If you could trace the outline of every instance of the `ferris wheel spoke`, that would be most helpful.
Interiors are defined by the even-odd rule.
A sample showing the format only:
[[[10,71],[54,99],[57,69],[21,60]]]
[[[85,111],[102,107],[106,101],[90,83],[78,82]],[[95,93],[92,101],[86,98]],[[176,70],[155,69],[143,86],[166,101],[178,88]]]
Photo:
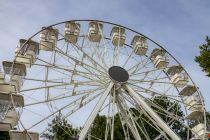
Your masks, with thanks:
[[[176,99],[173,98],[179,98],[179,96],[177,95],[172,95],[171,93],[169,94],[165,93],[167,92],[162,92],[155,89],[149,88],[145,88],[139,85],[134,84],[130,83],[127,83],[130,85],[135,88],[140,89],[140,92],[142,90],[146,93],[147,93],[152,96],[157,95],[163,96],[164,95],[168,95],[166,96],[171,97],[169,98],[180,102],[181,104],[182,102],[183,101]]]
[[[144,113],[147,117],[149,120],[149,121],[142,117],[143,118],[139,118],[146,123],[151,127],[161,134],[163,136],[165,137],[163,138],[167,138],[165,139],[170,140],[166,134],[165,131],[163,131],[153,119],[145,112]]]
[[[63,66],[59,65],[52,64],[46,61],[39,58],[37,58],[38,60],[45,63],[46,64],[36,64],[38,63],[34,64],[34,65],[43,67],[48,68],[62,70],[66,72],[72,73],[73,71],[74,70],[69,68],[71,67],[68,67],[64,68]],[[66,73],[62,72],[60,73],[68,75]]]
[[[154,83],[163,84],[173,85],[173,83],[169,82],[158,81],[150,80],[136,80],[130,79],[129,82],[130,80],[133,84],[141,82],[142,83],[151,83],[156,84]],[[164,77],[164,79],[165,79],[165,78]]]
[[[103,84],[107,84],[108,82],[105,83],[104,81],[98,80],[82,81],[79,81],[73,80],[73,82],[71,82],[75,85],[78,85],[83,86],[81,85],[94,86],[101,86]]]
[[[114,84],[113,88],[114,92],[113,90],[112,95],[113,93],[112,98],[112,113],[111,126],[111,140],[114,140],[114,133],[115,119],[115,110],[116,96],[116,87]]]
[[[161,69],[158,73],[158,71],[154,71],[150,73],[145,73],[144,77],[140,80],[143,80],[147,79],[150,80],[148,79],[153,80],[155,81],[158,80],[168,79],[170,77],[166,76],[166,78],[164,73],[164,77],[162,76],[163,72]]]
[[[38,79],[26,77],[22,78],[23,80],[34,81],[42,82],[51,83],[63,84],[67,84],[67,83],[60,81],[46,80],[42,79]]]
[[[82,67],[82,69],[85,69],[86,70],[91,74],[95,76],[99,79],[101,79],[100,76],[97,76],[97,72],[98,73],[101,75],[105,75],[107,74],[103,72],[94,67],[91,66],[85,63],[84,62],[83,60],[79,61],[81,60],[77,60],[77,59],[72,57],[68,55],[63,53],[61,49],[61,52],[59,49],[59,52],[63,54],[67,57],[75,62],[75,65],[78,65]],[[75,69],[74,71],[76,71]]]
[[[148,77],[144,77],[140,79],[137,80],[137,79],[130,78],[130,81],[134,82],[138,82],[136,83],[141,82],[155,82],[153,83],[158,82],[162,82],[158,80],[166,80],[167,79],[168,81],[168,76],[165,77],[160,77],[154,78],[152,79]],[[144,79],[149,79],[147,80]],[[150,79],[151,79],[151,80],[150,81]]]
[[[138,105],[133,101],[132,100],[132,99],[127,96],[125,96],[126,94],[121,93],[121,96],[125,99],[132,105],[137,108],[134,109],[139,112],[139,113],[140,114],[138,118],[133,111],[131,110],[133,109],[130,109],[131,115],[134,116],[134,120],[137,122],[138,122],[139,119],[141,122],[141,126],[138,124],[140,123],[136,123],[137,126],[141,131],[147,140],[149,140],[150,139],[148,134],[145,128],[143,123],[142,122],[140,118],[141,118],[142,111],[140,111]]]
[[[130,75],[131,77],[134,76],[142,75],[147,74],[152,72],[161,71],[160,69],[154,68],[156,69],[152,69],[146,70],[142,72],[137,72]],[[170,67],[166,67],[165,69],[169,68]]]
[[[27,129],[28,130],[29,130],[38,125],[52,116],[53,116],[59,112],[70,106],[77,101],[81,99],[82,99],[82,97],[80,98],[75,101],[68,104],[61,108],[49,115],[45,117],[41,120],[34,124],[32,126]],[[85,96],[85,95],[84,94],[84,96]]]
[[[138,105],[142,106],[153,119],[158,123],[159,127],[161,127],[172,139],[177,140],[181,140],[177,134],[172,130],[171,129],[160,117],[160,116],[157,115],[148,105],[142,98],[143,97],[138,96],[138,94],[136,94],[134,90],[127,85],[126,84],[126,89],[127,89],[129,94],[138,104]]]
[[[66,86],[77,85],[75,86],[81,85],[96,86],[100,86],[101,84],[97,81],[93,82],[95,81],[80,82],[75,80],[70,83],[67,83],[57,84],[46,86],[38,87],[26,89],[21,90],[20,93],[31,91],[36,90],[44,89],[48,89],[58,87]]]
[[[105,81],[103,80],[108,80],[108,78],[106,76],[102,75],[98,75],[94,73],[93,74],[89,73],[84,73],[86,74],[77,71],[77,69],[73,74],[76,76],[80,76],[90,80],[97,80],[97,79],[101,80]]]
[[[88,118],[87,121],[86,121],[84,126],[79,135],[79,140],[84,140],[91,125],[95,119],[97,115],[100,110],[100,109],[104,103],[111,90],[113,86],[113,83],[110,83],[110,84],[103,94],[102,95],[94,109],[91,114]]]
[[[175,117],[179,119],[186,119],[178,115],[175,111],[178,111],[176,110],[173,112],[169,112],[169,110],[173,109],[175,105],[175,108],[178,103],[176,102],[168,108],[166,109],[162,108],[161,106],[156,103],[152,102],[152,101],[145,98],[145,100],[147,100],[150,104],[152,106],[156,108],[157,109],[159,109],[154,111],[156,111],[156,113],[157,113],[165,116],[170,118],[174,119]],[[163,112],[164,112],[165,113],[161,113]],[[157,111],[159,110],[160,110],[160,111]],[[162,112],[160,112],[161,111],[163,111]]]
[[[119,109],[117,105],[117,107],[118,113],[122,127],[125,139],[126,140],[128,140],[128,136],[129,136],[126,130],[125,122],[124,121],[121,114]],[[106,140],[106,139],[105,138],[105,140]]]
[[[125,94],[121,94],[121,96],[122,96],[130,103],[135,107],[136,107],[136,111],[140,112],[139,113],[139,116],[136,116],[135,119],[136,121],[140,120],[143,128],[143,130],[140,128],[139,129],[143,131],[144,132],[145,132],[145,138],[149,138],[148,136],[150,135],[146,134],[147,132],[145,128],[144,129],[144,125],[142,121],[143,120],[147,123],[158,132],[167,138],[167,135],[166,137],[165,133],[157,124],[142,108],[138,106],[136,102],[135,102],[130,98],[126,97]],[[143,117],[142,116],[143,114],[147,116],[153,124],[149,123],[148,120],[147,120]],[[132,111],[132,110],[131,108],[132,115],[136,114]]]
[[[122,66],[124,68],[131,58],[134,52],[134,51],[133,49],[127,58]]]
[[[21,90],[20,93],[26,92],[29,91],[38,90],[42,89],[51,88],[60,87],[70,85],[70,83],[65,83],[63,84],[59,84],[47,86],[38,87],[26,89]]]
[[[128,69],[128,71],[131,75],[138,71],[138,69],[144,68],[145,67],[149,64],[153,62],[149,61],[151,59],[147,56],[145,59],[139,62],[138,62]],[[130,71],[133,70],[132,72]],[[140,66],[141,66],[141,67],[140,68]]]
[[[109,96],[108,110],[107,113],[106,128],[105,133],[105,140],[109,139],[108,138],[109,130],[110,127],[109,127],[111,119],[110,111],[111,105],[111,96]]]
[[[58,48],[55,49],[58,49],[54,51],[58,51],[56,52],[60,53],[65,56],[72,60],[73,61],[78,65],[85,66],[93,70],[95,70],[100,73],[102,74],[106,74],[106,73],[100,70],[95,67],[91,66],[88,64],[87,64],[82,60],[78,60],[78,59],[73,57],[69,55],[64,53],[65,52],[61,52],[63,51]]]
[[[57,121],[54,122],[56,123],[54,123],[48,128],[43,131],[42,131],[41,135],[42,135],[51,128],[53,127],[60,122],[65,119],[66,119],[73,114],[79,110],[87,104],[89,103],[98,97],[103,93],[101,92],[96,95],[92,97],[91,98],[84,101],[84,98],[80,97],[82,98],[80,98],[81,100],[77,100],[80,102],[76,103],[74,101],[73,105],[76,105],[73,109],[68,112],[61,120]],[[81,101],[82,99],[83,101],[81,105]]]
[[[68,68],[63,68],[57,65],[53,65],[49,63],[45,62],[49,65],[37,64],[33,64],[39,66],[48,67],[55,71],[60,73],[66,76],[70,76],[70,74],[75,74],[80,76],[83,77],[90,79],[92,77],[93,79],[93,73],[86,72],[74,69],[71,69],[67,67]],[[98,75],[94,73],[95,76],[98,77],[104,78],[104,76],[102,75]],[[38,60],[41,60],[43,62],[45,61],[40,59]],[[63,71],[58,71],[58,70],[62,70],[64,71],[62,72]],[[68,73],[68,74],[66,73],[67,71]],[[58,69],[57,71],[56,69],[57,69]]]
[[[91,77],[96,76],[96,78],[101,80],[104,79],[100,77],[104,77],[103,76],[96,74],[95,71],[90,70],[89,68],[84,67],[82,68],[86,70],[93,76]]]
[[[112,59],[112,65],[115,65],[116,61],[115,63],[116,60],[116,57],[117,47],[114,47],[114,49]]]
[[[97,58],[95,59],[98,59],[98,64],[99,62],[102,63],[103,66],[107,68],[105,64],[104,63],[102,56],[99,54],[100,50],[99,51],[100,47],[99,49],[100,45],[99,47],[100,42],[99,44],[98,42],[97,45],[90,45],[92,44],[96,44],[96,43],[92,43],[88,42],[88,46],[97,46],[95,47],[90,47],[91,55],[93,59],[95,55]]]
[[[105,73],[106,71],[106,69],[102,66],[90,56],[84,51],[82,47],[81,47],[76,44],[74,44],[75,47],[83,53],[83,55],[85,55],[90,61],[94,66],[99,67],[104,70]],[[62,34],[59,35],[63,36],[65,38]],[[67,37],[66,39],[68,40]]]
[[[141,138],[139,134],[138,130],[132,116],[131,115],[129,109],[123,99],[118,96],[116,102],[117,100],[117,104],[119,109],[122,114],[122,117],[126,124],[130,129],[132,133],[136,140],[141,140]]]
[[[173,101],[175,101],[182,104],[186,104],[184,103],[180,100],[179,101],[180,96],[173,95],[169,95],[162,93],[157,93],[159,92],[149,90],[149,91],[144,90],[144,91],[135,90],[137,93],[140,92],[139,95],[142,91],[142,93],[146,92],[152,96],[153,99],[155,96],[155,95],[160,96],[167,96],[167,98]],[[134,87],[133,89],[135,89]]]
[[[27,129],[25,130],[29,130],[33,128],[38,125],[44,121],[45,121],[49,118],[62,111],[66,109],[70,109],[68,108],[76,106],[73,110],[70,110],[71,115],[73,113],[82,107],[84,106],[82,104],[81,106],[81,101],[84,101],[85,104],[88,103],[100,95],[102,93],[100,93],[96,95],[89,99],[87,99],[91,96],[89,95],[84,95],[77,99],[73,101],[59,109],[54,112],[53,112],[49,115],[45,117],[41,120],[34,124],[30,127]]]
[[[106,68],[108,68],[109,67],[107,63],[106,62],[105,58],[107,54],[107,51],[109,43],[108,41],[106,42],[104,34],[103,34],[101,30],[102,38],[102,40],[103,44],[101,45],[100,46],[101,49],[103,46],[103,49],[100,56],[101,56],[102,63],[103,63]],[[110,48],[112,48],[111,46]]]
[[[141,122],[141,127],[138,121],[137,117],[133,111],[131,110],[133,109],[130,110],[131,114],[136,122],[137,129],[138,127],[139,129],[144,136],[147,140],[150,140],[149,136],[145,128],[143,123],[142,123],[141,119],[139,119]],[[140,118],[140,117],[139,116],[139,118]]]
[[[31,106],[39,104],[44,104],[44,103],[56,101],[61,100],[68,98],[69,98],[82,95],[87,94],[93,94],[98,91],[104,89],[104,87],[97,87],[99,88],[88,90],[78,91],[74,91],[77,93],[72,93],[71,95],[67,95],[67,97],[65,94],[70,92],[72,91],[65,92],[65,93],[60,95],[47,100],[41,101],[35,100],[38,102],[28,103],[30,104],[25,104],[24,107]]]
[[[84,56],[81,58],[82,60],[77,59],[79,58],[75,58],[75,57],[68,54],[66,54],[61,50],[58,48],[57,47],[55,51],[59,53],[65,60],[73,65],[77,64],[75,65],[79,65],[83,66],[84,65],[92,69],[96,69],[95,68],[83,62],[83,58]],[[75,64],[74,64],[73,63],[69,61],[72,60]]]

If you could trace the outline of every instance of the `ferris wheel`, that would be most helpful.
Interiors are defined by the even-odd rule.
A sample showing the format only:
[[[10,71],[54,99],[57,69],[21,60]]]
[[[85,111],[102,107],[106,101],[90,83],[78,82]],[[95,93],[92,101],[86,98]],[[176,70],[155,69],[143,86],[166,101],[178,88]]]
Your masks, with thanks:
[[[91,139],[101,139],[91,134],[91,128],[98,114],[107,116],[105,135],[105,140],[109,139],[114,140],[115,136],[114,130],[115,124],[115,117],[118,113],[124,133],[125,140],[133,138],[137,140],[169,139],[178,140],[185,139],[190,140],[194,139],[199,140],[207,139],[207,131],[205,109],[205,105],[202,95],[189,75],[183,67],[167,50],[157,43],[146,36],[129,28],[116,24],[104,21],[92,20],[72,20],[59,23],[43,28],[28,39],[20,39],[20,43],[13,53],[15,57],[13,61],[3,61],[0,73],[0,132],[8,132],[11,140],[38,140],[44,133],[50,129],[48,125],[58,114],[72,125],[80,128],[76,136],[78,140]],[[180,124],[179,129],[186,129],[186,137],[181,136],[178,131],[174,130],[173,125],[177,122]],[[144,125],[148,125],[157,132],[157,136],[152,138],[150,134],[150,130]],[[166,103],[166,106],[162,106],[156,102],[156,98]],[[60,120],[54,122],[52,126],[57,124]],[[180,109],[182,113],[178,113]]]

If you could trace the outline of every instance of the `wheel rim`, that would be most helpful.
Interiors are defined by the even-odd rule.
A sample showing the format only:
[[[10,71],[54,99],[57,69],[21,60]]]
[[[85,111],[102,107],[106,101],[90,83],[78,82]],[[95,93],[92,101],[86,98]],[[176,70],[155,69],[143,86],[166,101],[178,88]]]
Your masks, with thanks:
[[[43,124],[43,121],[49,120],[57,114],[59,113],[58,108],[66,107],[62,111],[63,117],[68,116],[72,110],[66,111],[66,108],[70,106],[70,101],[65,99],[72,98],[74,99],[70,100],[74,102],[78,101],[78,106],[84,100],[88,103],[88,101],[95,102],[103,93],[111,82],[113,81],[108,74],[108,70],[115,65],[124,68],[129,74],[129,80],[119,84],[118,82],[114,84],[113,89],[122,88],[121,92],[125,92],[117,98],[116,91],[109,94],[110,98],[112,98],[113,102],[118,102],[118,105],[112,103],[109,107],[113,109],[112,115],[116,113],[118,108],[122,107],[117,99],[126,103],[128,108],[135,103],[126,93],[126,89],[124,89],[124,84],[128,85],[142,96],[152,104],[160,109],[156,104],[152,102],[152,95],[165,95],[172,101],[179,103],[186,116],[190,113],[188,113],[184,101],[186,97],[177,96],[181,89],[174,86],[170,81],[171,77],[166,72],[171,65],[181,65],[177,60],[160,45],[143,35],[131,29],[112,23],[101,21],[96,21],[104,24],[102,38],[100,43],[92,42],[88,39],[87,32],[87,27],[88,23],[94,20],[76,20],[76,22],[80,22],[84,29],[81,29],[81,34],[78,41],[75,45],[66,42],[63,33],[59,32],[57,45],[54,51],[51,52],[41,51],[37,60],[29,72],[28,76],[25,77],[23,86],[19,94],[22,94],[25,98],[26,103],[20,119],[23,129],[32,130],[37,126]],[[170,63],[166,68],[160,70],[154,67],[153,61],[150,55],[156,47],[163,49],[168,57],[169,57]],[[139,35],[147,38],[149,46],[148,52],[142,56],[135,55],[131,44],[130,46],[131,38],[135,35]],[[108,31],[115,25],[126,29],[126,41],[123,47],[113,45],[109,36],[108,35]],[[28,115],[23,112],[32,112],[31,116],[37,115],[40,116],[39,111],[32,106],[40,105],[41,103],[49,112],[40,119],[34,119],[34,122],[27,126],[26,122]],[[204,110],[204,105],[201,94],[198,89],[194,94],[200,98]],[[56,27],[61,29],[66,22],[62,22],[48,27]],[[190,79],[188,84],[196,86],[184,69],[184,71],[189,79]],[[149,139],[149,135],[146,132],[142,130],[142,136]],[[189,121],[182,118],[186,121],[182,125],[190,130],[188,125]],[[36,40],[36,36],[42,31],[40,31],[30,38]],[[34,96],[39,91],[43,92],[44,96],[42,95]],[[204,111],[203,119],[205,125],[205,111]],[[36,69],[39,76],[34,75]],[[130,129],[138,129],[134,122],[134,128]],[[91,91],[95,93],[95,95],[90,95]],[[141,137],[138,133],[135,138]],[[62,93],[60,96],[54,93]],[[72,95],[68,95],[68,92],[72,92]],[[40,100],[41,99],[48,99],[48,101]],[[28,82],[30,86],[26,86]],[[34,99],[30,99],[33,95]],[[107,102],[108,98],[103,102]],[[110,123],[110,127],[114,127]],[[190,139],[189,135],[186,139]],[[67,104],[61,104],[65,102]],[[58,105],[64,105],[63,107]],[[112,137],[114,135],[112,131]]]

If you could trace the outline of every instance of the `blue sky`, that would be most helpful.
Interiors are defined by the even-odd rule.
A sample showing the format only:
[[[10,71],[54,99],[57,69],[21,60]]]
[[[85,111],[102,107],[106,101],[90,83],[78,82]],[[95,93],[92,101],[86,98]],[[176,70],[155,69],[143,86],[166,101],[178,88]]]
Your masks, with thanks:
[[[208,0],[164,0],[95,0],[33,0],[0,0],[0,38],[1,42],[0,57],[0,61],[13,59],[14,54],[14,50],[17,45],[20,38],[27,38],[37,31],[43,26],[45,26],[66,20],[75,19],[97,19],[114,22],[131,28],[148,36],[162,45],[173,55],[180,61],[189,73],[200,89],[205,98],[207,109],[210,110],[210,78],[206,77],[199,67],[194,61],[194,57],[199,54],[198,46],[203,43],[206,35],[210,35],[210,20],[209,16],[210,12],[210,1]]]

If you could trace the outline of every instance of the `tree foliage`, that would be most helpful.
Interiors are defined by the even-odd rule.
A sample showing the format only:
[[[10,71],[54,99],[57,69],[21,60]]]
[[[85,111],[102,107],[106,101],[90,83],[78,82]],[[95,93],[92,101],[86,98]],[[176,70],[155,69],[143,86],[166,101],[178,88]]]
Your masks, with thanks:
[[[10,139],[9,136],[9,132],[1,131],[0,132],[0,140],[9,140]]]
[[[105,135],[106,125],[107,120],[106,116],[97,115],[96,119],[95,120],[91,129],[91,135],[98,138],[103,139],[105,139]],[[114,121],[114,139],[117,140],[125,140],[125,137],[123,131],[122,125],[120,119],[119,114],[116,114],[114,118],[115,118]],[[111,139],[110,134],[109,132],[108,139]]]
[[[206,72],[208,77],[210,77],[210,41],[207,35],[206,39],[206,43],[200,46],[199,45],[200,51],[200,55],[195,57],[195,61],[198,63],[199,63],[200,66],[204,72]]]
[[[61,120],[60,116],[56,116],[55,119],[53,119],[51,124],[48,124],[50,129],[49,128],[48,132],[44,133],[41,137],[49,140],[76,140],[77,138],[77,134],[78,130],[77,129],[72,127],[72,125],[71,125],[66,121],[68,120],[62,119]]]

